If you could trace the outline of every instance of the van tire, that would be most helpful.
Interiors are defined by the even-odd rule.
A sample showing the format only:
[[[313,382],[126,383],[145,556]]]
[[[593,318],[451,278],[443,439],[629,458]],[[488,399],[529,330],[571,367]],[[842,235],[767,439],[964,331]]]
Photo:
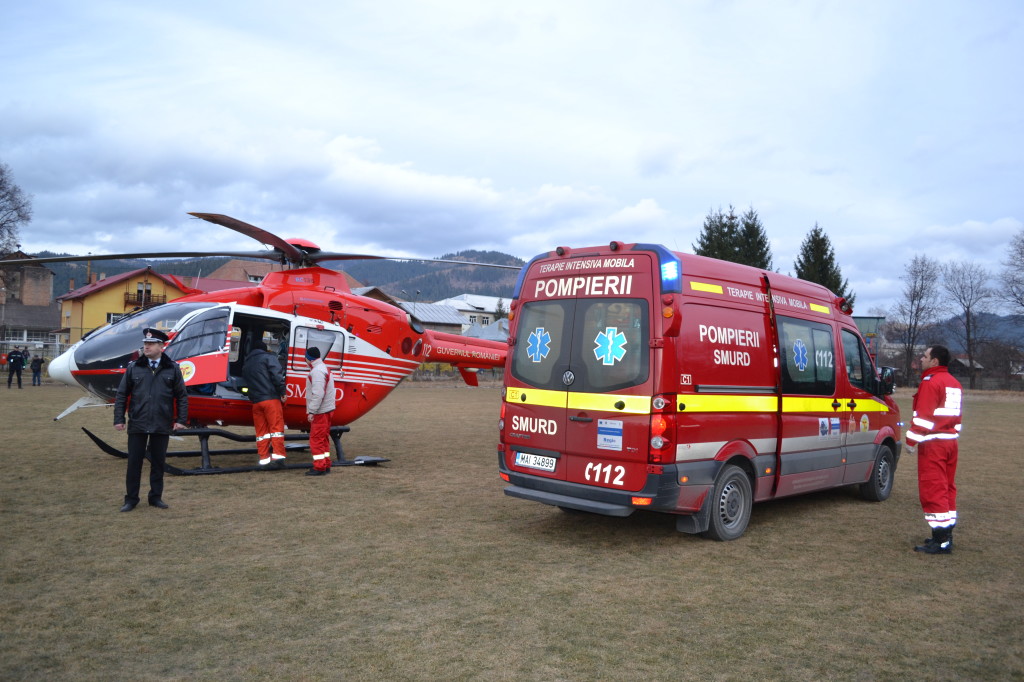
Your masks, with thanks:
[[[895,462],[892,450],[888,445],[882,445],[879,450],[868,481],[860,485],[860,493],[863,499],[870,501],[884,501],[890,496],[893,485],[895,470]]]
[[[749,523],[753,503],[750,479],[742,469],[734,465],[727,465],[720,473],[716,480],[710,501],[710,511],[709,526],[702,536],[719,541],[727,541],[737,539],[743,535]]]

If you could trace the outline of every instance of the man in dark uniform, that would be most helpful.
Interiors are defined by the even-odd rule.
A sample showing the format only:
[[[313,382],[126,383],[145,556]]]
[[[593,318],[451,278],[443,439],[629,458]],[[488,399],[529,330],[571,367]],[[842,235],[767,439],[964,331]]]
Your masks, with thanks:
[[[12,381],[16,374],[17,378],[18,389],[22,389],[22,370],[25,364],[25,356],[22,350],[16,347],[8,355],[8,369],[9,373],[8,382],[8,389],[12,388]]]
[[[147,328],[143,330],[143,356],[129,365],[119,385],[114,404],[114,428],[122,432],[126,428],[125,413],[128,407],[128,456],[125,500],[120,512],[130,512],[139,502],[142,463],[148,451],[150,462],[150,489],[148,499],[149,505],[162,509],[169,507],[162,499],[164,469],[169,438],[172,431],[186,428],[188,413],[188,398],[182,374],[177,364],[163,354],[164,343],[168,340],[167,334],[157,329]]]

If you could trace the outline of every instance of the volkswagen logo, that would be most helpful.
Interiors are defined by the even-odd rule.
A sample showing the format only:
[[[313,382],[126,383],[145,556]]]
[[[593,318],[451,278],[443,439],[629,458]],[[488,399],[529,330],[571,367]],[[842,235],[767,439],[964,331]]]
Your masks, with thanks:
[[[563,385],[569,386],[573,383],[575,378],[574,373],[570,370],[568,370],[563,373],[562,377]]]

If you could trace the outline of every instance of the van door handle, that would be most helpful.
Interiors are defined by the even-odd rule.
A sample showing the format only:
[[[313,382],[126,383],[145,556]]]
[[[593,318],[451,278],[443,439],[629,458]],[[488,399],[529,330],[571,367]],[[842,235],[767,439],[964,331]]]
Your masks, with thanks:
[[[856,408],[857,404],[856,404],[855,400],[851,400],[847,405],[850,409]]]
[[[587,417],[573,416],[569,416],[570,421],[586,423],[592,422],[594,418]]]
[[[841,403],[837,400],[834,400],[832,404],[831,405],[834,409],[838,409],[841,407]]]

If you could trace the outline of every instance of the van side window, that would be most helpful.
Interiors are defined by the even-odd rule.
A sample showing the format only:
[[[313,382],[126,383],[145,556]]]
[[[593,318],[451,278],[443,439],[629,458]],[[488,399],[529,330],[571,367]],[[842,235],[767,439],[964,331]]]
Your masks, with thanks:
[[[878,394],[877,380],[874,368],[869,355],[863,344],[856,334],[844,329],[842,333],[842,337],[847,373],[851,384],[871,393]]]
[[[830,325],[780,316],[778,319],[781,342],[783,389],[785,393],[809,395],[832,395],[835,391],[835,348],[832,330]]]

